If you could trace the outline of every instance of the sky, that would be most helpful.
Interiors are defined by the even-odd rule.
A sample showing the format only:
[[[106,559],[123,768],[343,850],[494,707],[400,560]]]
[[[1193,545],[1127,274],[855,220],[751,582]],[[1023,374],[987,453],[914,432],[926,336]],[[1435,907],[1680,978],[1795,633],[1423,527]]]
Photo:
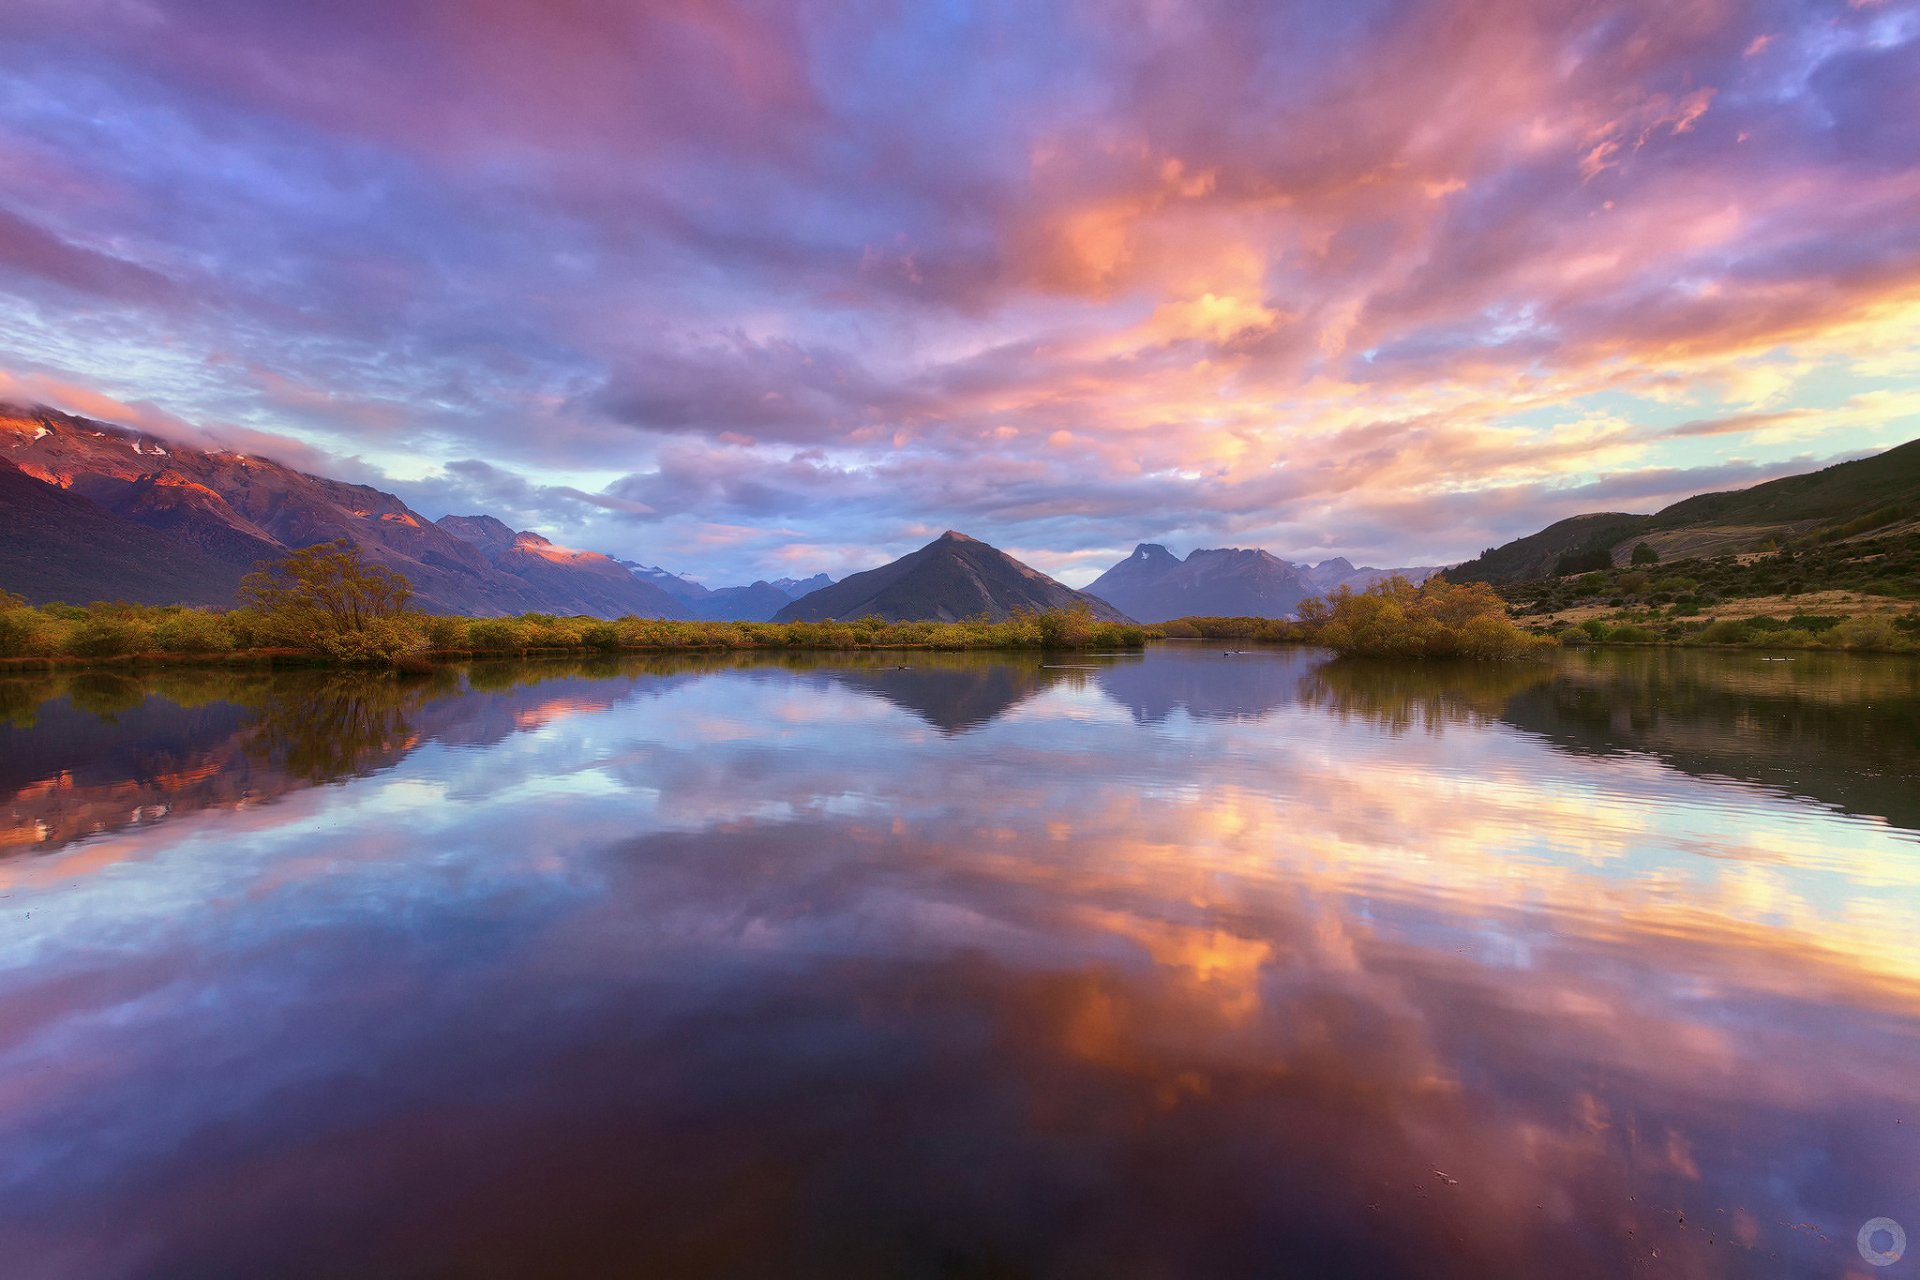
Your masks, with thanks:
[[[1009,4],[564,0],[8,0],[0,6],[0,395],[222,444],[396,491],[428,516],[486,511],[564,542],[689,572],[713,584],[869,568],[957,527],[1080,586],[1143,541],[1392,565],[1448,563],[1582,510],[1638,510],[1856,457],[1920,436],[1920,4],[1725,2],[1018,0]]]

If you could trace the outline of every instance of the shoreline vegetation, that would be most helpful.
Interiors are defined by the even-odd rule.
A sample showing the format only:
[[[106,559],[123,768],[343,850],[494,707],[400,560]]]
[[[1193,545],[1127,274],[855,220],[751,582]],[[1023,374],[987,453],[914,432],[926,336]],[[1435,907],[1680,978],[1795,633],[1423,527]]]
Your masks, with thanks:
[[[1496,586],[1519,625],[1570,646],[1597,644],[1804,650],[1850,650],[1899,653],[1920,651],[1920,531],[1912,526],[1911,507],[1891,507],[1788,542],[1769,538],[1756,552],[1668,558],[1646,542],[1635,546],[1621,565],[1605,552],[1563,556],[1554,575]]]
[[[1296,619],[1189,617],[1151,626],[1100,621],[1086,611],[1017,612],[1003,620],[891,622],[880,619],[792,623],[691,621],[531,614],[489,618],[431,615],[407,610],[411,592],[403,577],[364,559],[356,546],[343,540],[300,550],[246,577],[234,610],[114,603],[34,605],[0,592],[0,669],[117,664],[223,663],[384,666],[422,673],[443,661],[590,654],[762,651],[1028,651],[1142,648],[1152,640],[1171,638],[1314,645],[1347,656],[1435,659],[1514,659],[1584,645],[1682,645],[1906,652],[1920,650],[1920,615],[1724,619],[1682,629],[1657,630],[1634,619],[1588,621],[1551,630],[1516,625],[1502,596],[1485,583],[1452,583],[1438,577],[1416,586],[1397,576],[1357,592],[1344,589],[1300,602]]]

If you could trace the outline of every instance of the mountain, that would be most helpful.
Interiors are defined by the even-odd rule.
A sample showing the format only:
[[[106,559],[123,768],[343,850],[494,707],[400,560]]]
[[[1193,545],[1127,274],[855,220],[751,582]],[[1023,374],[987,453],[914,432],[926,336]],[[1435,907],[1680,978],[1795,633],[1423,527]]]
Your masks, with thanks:
[[[1447,577],[1454,582],[1482,581],[1496,583],[1552,576],[1562,558],[1579,555],[1584,549],[1597,548],[1610,559],[1609,547],[1643,529],[1650,517],[1620,513],[1595,513],[1571,517],[1551,524],[1539,532],[1484,551],[1481,556],[1447,571]]]
[[[241,577],[259,561],[342,536],[357,542],[367,557],[408,577],[419,607],[435,612],[486,615],[529,612],[686,615],[670,597],[637,581],[604,556],[569,551],[482,517],[459,518],[460,533],[424,518],[391,493],[296,471],[277,462],[230,451],[200,449],[109,424],[40,408],[0,407],[0,519],[9,532],[0,561],[0,586],[38,602],[108,598],[148,603],[232,604]]]
[[[15,592],[34,602],[116,600],[148,604],[173,603],[213,605],[230,604],[239,576],[252,563],[225,564],[170,530],[144,528],[78,494],[25,473],[7,457],[0,454],[0,518],[7,530],[4,550],[0,552],[0,589]],[[263,542],[260,555],[276,550]]]
[[[954,621],[985,614],[999,621],[1017,609],[1040,610],[1088,607],[1098,619],[1127,621],[1119,610],[1091,594],[1073,590],[983,542],[950,530],[928,545],[885,566],[857,574],[796,600],[775,614],[774,621],[853,620],[873,614],[889,620],[929,620]]]
[[[695,616],[702,619],[721,621],[769,621],[792,601],[792,597],[772,584],[761,579],[747,586],[715,589],[702,598],[689,602]]]
[[[630,572],[633,576],[678,598],[692,600],[703,598],[710,593],[708,588],[684,575],[676,574],[657,566],[646,566],[630,560],[616,560],[617,564]]]
[[[833,584],[834,579],[825,573],[817,573],[811,577],[803,579],[785,577],[773,580],[770,585],[781,591],[791,599],[797,599],[814,591],[822,589]]]
[[[1392,577],[1402,577],[1417,585],[1443,570],[1446,566],[1409,566],[1386,568],[1367,566],[1354,567],[1348,559],[1339,557],[1313,565],[1301,564],[1297,566],[1304,572],[1319,594],[1325,594],[1344,587],[1357,592]]]
[[[1627,563],[1634,548],[1645,542],[1664,560],[1741,554],[1770,541],[1780,543],[1809,538],[1827,541],[1911,527],[1920,515],[1920,439],[1876,455],[1742,489],[1698,495],[1673,504],[1652,515],[1605,513],[1576,516],[1488,551],[1446,573],[1454,581],[1512,582]]]
[[[1345,558],[1331,559],[1316,565],[1290,563],[1258,549],[1203,549],[1192,551],[1184,561],[1159,544],[1142,543],[1124,560],[1113,566],[1088,586],[1087,591],[1109,601],[1139,621],[1156,622],[1193,616],[1290,617],[1302,599],[1344,587],[1358,591],[1395,574],[1419,583],[1439,570],[1428,566],[1385,569],[1355,566]]]
[[[1086,589],[1141,621],[1156,622],[1191,616],[1289,616],[1302,599],[1316,590],[1302,569],[1261,550],[1231,549],[1194,550],[1184,561],[1159,544],[1139,544],[1131,555],[1102,574]]]
[[[695,616],[688,603],[639,578],[607,555],[561,547],[535,532],[514,531],[493,516],[446,516],[435,523],[482,552],[495,568],[524,582],[541,602],[540,612],[615,617],[630,615],[683,619]]]

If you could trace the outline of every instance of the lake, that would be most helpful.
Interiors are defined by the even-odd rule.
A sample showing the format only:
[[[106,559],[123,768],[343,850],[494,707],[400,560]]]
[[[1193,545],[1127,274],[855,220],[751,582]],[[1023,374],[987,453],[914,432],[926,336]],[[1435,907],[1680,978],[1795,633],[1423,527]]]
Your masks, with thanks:
[[[1920,1216],[1920,661],[1811,654],[1577,650],[1538,664],[1420,667],[1170,642],[1138,656],[819,655],[477,665],[424,677],[201,669],[0,679],[0,1272],[10,1277],[758,1276],[1393,1277],[1853,1276],[1919,1274],[1920,1254],[1878,1267]]]

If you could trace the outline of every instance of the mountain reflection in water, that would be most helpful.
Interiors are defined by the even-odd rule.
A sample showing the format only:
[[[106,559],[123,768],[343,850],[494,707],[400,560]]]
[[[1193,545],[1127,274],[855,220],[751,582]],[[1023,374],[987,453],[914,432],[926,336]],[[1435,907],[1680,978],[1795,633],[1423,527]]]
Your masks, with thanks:
[[[1165,645],[1140,658],[825,655],[482,665],[425,678],[215,669],[0,681],[0,1028],[0,1250],[10,1276],[871,1275],[1751,1276],[1868,1274],[1853,1233],[1881,1214],[1920,1231],[1920,813],[1920,664],[1833,656],[1775,665],[1741,653],[1571,653],[1544,665],[1351,664],[1310,652]]]

